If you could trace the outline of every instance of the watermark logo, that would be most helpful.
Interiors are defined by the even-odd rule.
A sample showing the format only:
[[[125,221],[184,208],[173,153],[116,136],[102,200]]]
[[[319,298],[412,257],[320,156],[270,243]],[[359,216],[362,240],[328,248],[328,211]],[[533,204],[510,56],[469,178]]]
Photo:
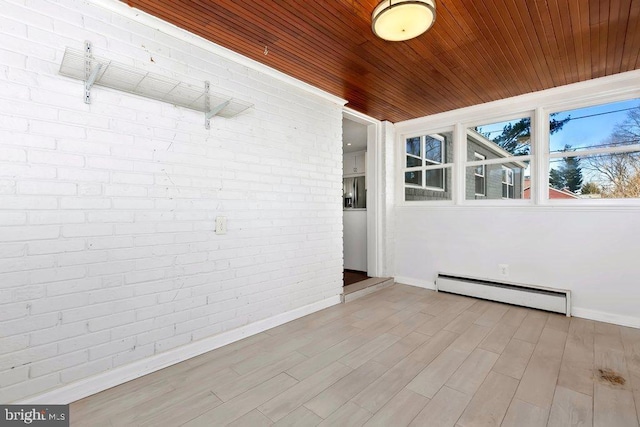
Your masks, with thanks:
[[[69,427],[69,405],[0,405],[0,427],[11,427],[28,425],[46,427]]]

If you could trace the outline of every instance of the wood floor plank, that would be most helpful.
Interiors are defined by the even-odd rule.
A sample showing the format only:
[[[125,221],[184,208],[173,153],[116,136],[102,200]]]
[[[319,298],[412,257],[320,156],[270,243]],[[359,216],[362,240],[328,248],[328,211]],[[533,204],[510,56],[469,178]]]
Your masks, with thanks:
[[[236,420],[271,399],[279,395],[297,384],[297,381],[285,374],[281,374],[215,408],[204,413],[184,424],[186,427],[225,425]]]
[[[426,367],[426,364],[409,358],[405,358],[353,398],[353,402],[366,409],[373,414],[379,410],[412,380],[421,371]]]
[[[438,392],[418,415],[414,419],[410,425],[416,427],[420,426],[447,427],[455,426],[456,422],[464,411],[471,399],[471,396],[449,388],[444,385]]]
[[[558,385],[589,396],[593,396],[594,380],[594,322],[589,320],[580,319],[575,317],[571,319],[568,335],[558,380]]]
[[[544,427],[547,425],[549,409],[541,408],[527,402],[518,399],[514,399],[508,409],[501,427]]]
[[[621,335],[625,352],[625,357],[627,364],[629,374],[629,378],[634,395],[638,417],[640,420],[640,329],[625,327],[621,327]]]
[[[435,316],[419,312],[402,322],[388,331],[388,333],[396,335],[403,337],[409,334],[428,321]]]
[[[514,338],[536,344],[545,326],[548,314],[534,310],[530,310],[518,329],[514,335]]]
[[[547,411],[551,406],[556,385],[563,352],[566,340],[567,334],[553,329],[545,328],[542,333],[523,375],[515,397],[520,400],[530,403]]]
[[[246,414],[229,424],[228,423],[228,427],[268,427],[273,425],[272,421],[256,409]]]
[[[352,369],[338,362],[333,363],[333,364],[289,388],[258,407],[259,410],[273,421],[277,422],[315,396],[351,372]]]
[[[593,426],[593,413],[592,400],[591,396],[580,393],[573,390],[558,386],[555,392],[554,398],[549,417],[548,427],[563,427],[567,426],[576,427],[589,427]]]
[[[295,351],[288,356],[281,360],[241,376],[233,377],[232,379],[224,381],[215,381],[211,386],[211,390],[221,399],[226,402],[260,384],[284,372],[288,369],[308,359]]]
[[[213,409],[223,403],[221,400],[216,397],[213,393],[207,391],[192,395],[185,399],[173,404],[158,406],[157,404],[151,405],[145,405],[145,412],[140,414],[135,421],[136,425],[148,427],[163,425],[181,425],[189,421],[202,413]],[[123,425],[118,422],[114,425]]]
[[[453,321],[459,315],[459,311],[448,311],[444,313],[436,316],[435,316],[417,328],[416,327],[416,332],[417,332],[432,336],[444,329],[444,327]]]
[[[428,398],[433,398],[454,373],[462,364],[468,356],[468,352],[462,351],[449,347],[443,351],[440,355],[421,372],[407,385],[407,388]]]
[[[388,348],[395,343],[400,340],[400,336],[384,333],[338,360],[345,365],[355,369]]]
[[[459,337],[459,335],[452,332],[446,331],[443,330],[437,333],[407,356],[412,360],[423,363],[425,366],[432,362],[440,353]]]
[[[483,340],[487,336],[491,329],[491,328],[483,326],[472,324],[468,329],[455,340],[451,343],[450,347],[464,352],[471,353]]]
[[[476,392],[498,359],[498,354],[480,349],[475,349],[449,379],[445,384],[448,387],[471,396]]]
[[[595,427],[606,427],[610,426],[623,427],[639,427],[638,415],[635,409],[634,395],[632,391],[603,384],[596,382],[594,390],[593,407],[593,423]]]
[[[493,368],[494,371],[507,375],[519,380],[521,379],[532,355],[535,347],[534,344],[524,341],[513,338],[505,349]]]
[[[545,327],[549,328],[556,329],[563,332],[568,332],[570,324],[571,318],[566,316],[567,315],[553,313],[549,313]]]
[[[274,427],[292,427],[296,426],[305,427],[311,427],[316,426],[321,423],[323,419],[308,409],[302,406],[289,414],[274,424],[273,423]]]
[[[431,337],[415,332],[411,332],[385,350],[377,354],[373,359],[371,359],[388,367],[392,367],[406,357],[416,349],[427,341]]]
[[[473,323],[483,326],[491,327],[495,326],[506,313],[509,309],[508,305],[496,303],[491,303],[487,310]]]
[[[124,424],[138,424],[143,423],[147,420],[155,417],[158,412],[158,408],[174,408],[185,405],[194,405],[203,411],[217,407],[224,402],[208,389],[206,391],[198,390],[186,391],[188,390],[172,391],[145,401],[127,410],[116,412],[114,421]],[[208,403],[198,406],[198,398]],[[74,420],[80,418],[74,416]],[[202,387],[197,387],[197,389],[202,389]]]
[[[367,420],[371,418],[372,414],[359,406],[351,402],[348,402],[336,411],[328,418],[319,424],[319,426],[326,427],[358,427],[363,425]]]
[[[142,389],[127,383],[107,390],[99,395],[97,399],[92,399],[74,404],[71,410],[75,420],[80,421],[93,419],[98,420],[102,418],[108,419],[115,413],[125,412],[140,405],[171,393],[175,389],[166,381],[160,381],[145,385]]]
[[[390,400],[370,419],[365,424],[366,427],[386,427],[390,426],[399,427],[403,427],[408,426],[415,417],[426,405],[430,400],[423,396],[405,388],[403,389]]]
[[[527,310],[520,308],[510,307],[497,324],[479,345],[480,348],[500,354],[508,344],[511,339],[527,315]]]
[[[233,354],[235,358],[229,360],[238,360],[237,356],[242,353],[239,351],[251,353],[256,348],[260,347],[263,343],[271,337],[268,333],[262,332],[227,345],[192,358],[186,361],[186,364],[190,366],[196,366],[218,360]]]
[[[609,425],[637,427],[639,422],[638,413],[635,409],[635,401],[632,382],[625,355],[625,350],[622,338],[622,328],[616,325],[600,323],[594,323],[594,370],[595,382],[593,402],[594,420],[594,426],[602,426]]]
[[[296,351],[308,357],[312,357],[341,342],[346,339],[356,335],[361,332],[361,329],[349,326],[345,326],[339,325],[332,333],[327,336],[318,338],[307,344],[297,349]]]
[[[338,381],[304,404],[304,406],[311,410],[325,420],[334,412],[387,371],[387,367],[376,362],[372,361],[368,361]]]
[[[362,334],[359,334],[348,338],[322,352],[291,368],[285,371],[290,375],[298,380],[303,380],[323,369],[365,344],[371,340],[371,338]]]
[[[442,329],[460,334],[464,333],[468,328],[472,324],[479,319],[484,312],[481,310],[476,312],[466,311],[460,314],[453,320]]]
[[[461,427],[495,427],[500,426],[518,386],[518,380],[508,376],[491,371],[474,396],[457,423]]]

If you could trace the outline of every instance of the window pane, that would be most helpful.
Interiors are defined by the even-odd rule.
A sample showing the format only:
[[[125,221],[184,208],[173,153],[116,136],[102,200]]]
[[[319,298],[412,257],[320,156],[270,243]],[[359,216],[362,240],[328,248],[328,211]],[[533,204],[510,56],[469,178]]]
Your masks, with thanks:
[[[597,148],[640,144],[640,98],[626,101],[612,103],[559,112],[551,114],[549,123],[550,147],[550,152],[569,152]]]
[[[442,154],[443,144],[444,142],[442,137],[425,136],[425,158],[430,161],[431,164],[436,163],[443,163],[442,158],[443,158]]]
[[[445,169],[433,169],[425,171],[426,177],[426,187],[436,188],[444,190],[444,175]]]
[[[601,198],[640,198],[640,151],[623,153],[609,153],[586,156],[575,156],[556,159],[550,159],[549,166],[550,170],[549,179],[549,199],[575,199],[582,198],[586,199]]]
[[[529,178],[528,174],[529,166],[529,161],[513,161],[506,163],[485,165],[485,175],[483,179],[476,175],[476,167],[466,167],[466,200],[486,199],[490,200],[517,199],[529,198]],[[484,182],[480,183],[481,178]]]
[[[478,195],[484,196],[485,194],[485,181],[484,177],[476,176],[475,179],[475,194]]]
[[[431,185],[435,188],[418,188],[407,185],[405,188],[405,201],[424,201],[447,200],[451,200],[451,168],[439,168],[425,171],[426,175],[427,185]],[[412,172],[405,172],[405,183],[406,181],[406,175]],[[436,187],[438,184],[440,187]]]
[[[408,184],[422,186],[422,171],[414,171],[410,172],[405,172],[405,183]]]
[[[421,157],[421,150],[420,137],[415,137],[411,138],[406,139],[406,153],[414,156]]]
[[[531,120],[529,116],[524,118],[501,122],[493,123],[467,128],[467,159],[470,161],[477,160],[475,155],[483,155],[487,159],[491,159],[509,157],[530,154],[531,141],[530,143]]]
[[[421,159],[411,156],[407,155],[406,158],[406,166],[407,168],[414,167],[422,166],[422,162]]]

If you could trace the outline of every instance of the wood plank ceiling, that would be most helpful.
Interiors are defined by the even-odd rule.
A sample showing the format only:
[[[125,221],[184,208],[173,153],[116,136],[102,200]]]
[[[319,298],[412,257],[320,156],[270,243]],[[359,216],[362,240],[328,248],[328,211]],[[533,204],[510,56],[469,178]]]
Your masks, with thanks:
[[[437,19],[430,31],[408,42],[386,42],[374,36],[371,30],[371,13],[378,0],[124,0],[130,5],[246,56],[347,100],[351,108],[381,120],[399,121],[640,68],[640,0],[437,0]]]

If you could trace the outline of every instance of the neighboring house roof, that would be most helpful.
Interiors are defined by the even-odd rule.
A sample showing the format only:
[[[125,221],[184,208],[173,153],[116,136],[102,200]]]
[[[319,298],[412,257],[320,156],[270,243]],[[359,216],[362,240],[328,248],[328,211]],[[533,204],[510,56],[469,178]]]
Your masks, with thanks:
[[[560,190],[550,187],[549,188],[549,199],[577,199],[580,198],[569,190]],[[525,187],[523,193],[523,199],[531,199],[530,188],[530,180],[525,178],[524,183]]]
[[[467,136],[488,150],[494,153],[499,158],[505,158],[512,157],[513,155],[499,146],[495,143],[489,140],[478,132],[472,129],[467,129]],[[511,163],[516,165],[521,168],[525,168],[528,166],[522,162],[515,161]]]

